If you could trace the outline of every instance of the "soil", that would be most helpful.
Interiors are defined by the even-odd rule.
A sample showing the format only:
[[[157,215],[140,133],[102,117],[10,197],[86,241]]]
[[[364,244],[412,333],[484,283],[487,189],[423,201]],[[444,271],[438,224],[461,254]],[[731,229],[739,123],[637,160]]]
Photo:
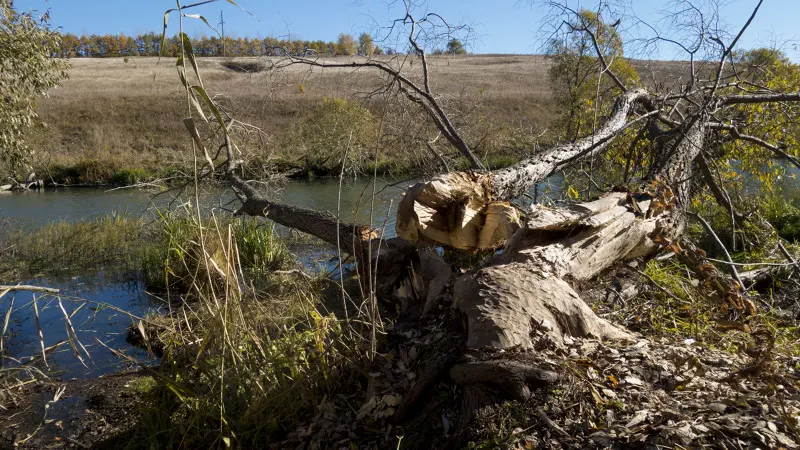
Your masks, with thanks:
[[[96,379],[61,381],[45,381],[32,383],[6,391],[0,414],[0,448],[35,449],[109,448],[114,447],[116,438],[122,436],[136,425],[135,407],[139,401],[139,385],[149,377],[143,372],[137,371],[104,376]]]
[[[341,383],[334,394],[321,399],[315,410],[281,441],[273,442],[273,448],[436,448],[719,448],[723,449],[800,448],[800,378],[797,359],[782,354],[757,361],[751,354],[723,352],[688,338],[649,335],[624,319],[625,304],[653,289],[626,265],[582,288],[585,299],[603,314],[614,316],[635,332],[641,332],[633,342],[601,342],[594,339],[566,339],[563,347],[555,346],[542,336],[533,336],[536,349],[511,349],[496,352],[464,351],[464,320],[451,308],[452,285],[442,291],[431,315],[399,317],[387,334],[369,371]],[[0,409],[0,448],[38,449],[144,447],[145,442],[128,442],[139,419],[135,413],[149,376],[143,372],[127,372],[91,380],[35,382],[7,391]],[[510,395],[503,383],[456,384],[449,369],[473,359],[523,365],[559,374],[556,380],[530,387],[530,396],[522,401]]]

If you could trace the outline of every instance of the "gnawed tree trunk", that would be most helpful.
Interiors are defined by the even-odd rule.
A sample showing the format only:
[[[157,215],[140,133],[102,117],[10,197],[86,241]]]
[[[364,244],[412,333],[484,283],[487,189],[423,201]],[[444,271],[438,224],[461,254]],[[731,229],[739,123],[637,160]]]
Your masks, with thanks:
[[[705,127],[703,120],[693,120],[665,143],[650,176],[652,181],[636,193],[612,192],[595,201],[555,209],[534,205],[523,227],[511,237],[503,253],[494,257],[485,265],[457,279],[454,288],[454,306],[467,317],[467,349],[535,348],[542,339],[560,347],[566,337],[593,337],[601,339],[634,339],[632,334],[597,316],[580,297],[570,282],[589,280],[619,261],[646,256],[674,243],[682,231],[685,223],[682,209],[688,196],[691,164],[704,144]],[[498,386],[511,385],[515,397],[528,391],[522,382],[528,378],[519,371],[510,370],[492,370],[497,375],[489,383]],[[483,384],[488,381],[484,373],[460,370],[457,364],[451,371],[454,381],[463,385]],[[489,366],[508,363],[490,358],[481,362]],[[547,380],[540,379],[532,380],[539,383]]]
[[[432,241],[462,250],[491,249],[499,247],[518,227],[518,218],[513,208],[506,202],[525,193],[532,186],[578,159],[602,150],[629,124],[628,117],[637,103],[647,101],[649,97],[645,90],[636,89],[625,93],[617,101],[610,117],[595,134],[572,143],[557,146],[508,168],[491,172],[469,173],[460,172],[443,174],[426,183],[420,183],[410,188],[398,207],[397,234],[411,242]]]

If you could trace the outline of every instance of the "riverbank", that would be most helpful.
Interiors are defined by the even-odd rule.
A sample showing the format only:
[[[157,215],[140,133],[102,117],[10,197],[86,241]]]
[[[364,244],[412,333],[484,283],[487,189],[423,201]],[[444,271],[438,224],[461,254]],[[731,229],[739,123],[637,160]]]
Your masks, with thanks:
[[[340,288],[337,276],[316,276],[296,266],[298,258],[286,254],[284,243],[251,227],[211,221],[197,228],[189,217],[163,224],[162,231],[147,238],[129,237],[143,247],[156,246],[158,271],[171,291],[172,307],[131,327],[146,332],[139,349],[158,351],[164,358],[150,370],[129,372],[84,380],[37,380],[5,391],[0,435],[19,448],[113,447],[127,442],[138,448],[155,439],[165,445],[227,447],[273,446],[281,448],[339,442],[382,448],[542,446],[547,442],[576,447],[622,445],[645,441],[667,446],[757,440],[767,446],[788,445],[799,409],[791,367],[798,354],[798,328],[779,311],[790,311],[793,302],[790,282],[761,290],[772,295],[772,309],[764,308],[757,321],[773,330],[775,339],[756,377],[750,374],[754,344],[749,333],[717,323],[718,305],[684,277],[684,268],[667,260],[624,266],[580,290],[597,312],[639,334],[636,344],[600,343],[590,338],[571,340],[566,349],[541,348],[533,352],[512,350],[505,356],[565,374],[558,384],[535,393],[536,403],[512,402],[486,406],[473,418],[463,416],[470,392],[452,388],[446,381],[430,383],[424,394],[416,388],[430,382],[431,367],[462,344],[462,324],[451,308],[452,294],[447,286],[436,300],[435,313],[420,319],[397,315],[393,304],[383,304],[375,354],[370,354],[370,318],[359,310],[369,305],[359,292],[359,277],[345,274]],[[83,251],[104,255],[113,223],[126,230],[126,222],[110,221],[90,230],[78,223],[76,236],[94,236]],[[45,231],[46,247],[56,247],[73,233]],[[434,399],[411,410],[407,398]],[[135,253],[142,250],[121,245],[119,252]],[[135,369],[140,359],[122,356]],[[346,314],[340,302],[350,304]],[[459,428],[463,420],[473,425]]]
[[[437,136],[422,112],[403,104],[385,103],[366,95],[382,83],[382,77],[368,71],[354,73],[343,69],[309,70],[301,66],[291,67],[278,73],[269,72],[247,73],[230,70],[220,58],[199,58],[199,67],[205,82],[214,93],[224,97],[223,106],[238,120],[255,125],[261,131],[244,133],[236,139],[246,164],[254,179],[276,171],[315,176],[338,175],[342,148],[352,144],[347,172],[397,175],[430,170],[439,164],[425,144]],[[34,152],[33,168],[39,179],[61,183],[112,183],[121,185],[191,174],[194,164],[189,137],[180,119],[188,113],[179,80],[174,71],[174,59],[138,58],[73,59],[70,78],[37,106],[42,123],[29,132],[29,141]],[[468,141],[476,143],[474,150],[493,166],[501,166],[525,156],[556,116],[548,77],[549,61],[541,56],[433,56],[429,58],[441,101],[455,111],[452,118]],[[344,116],[355,121],[363,142],[350,142],[354,123],[326,120],[326,114]],[[442,140],[438,149],[456,167],[461,157]],[[380,124],[382,138],[376,141],[370,130]],[[338,153],[329,161],[325,152],[334,147]],[[344,105],[327,102],[333,99],[343,99]],[[365,155],[355,157],[356,147]],[[313,136],[303,131],[313,127]],[[420,69],[412,66],[411,74]]]

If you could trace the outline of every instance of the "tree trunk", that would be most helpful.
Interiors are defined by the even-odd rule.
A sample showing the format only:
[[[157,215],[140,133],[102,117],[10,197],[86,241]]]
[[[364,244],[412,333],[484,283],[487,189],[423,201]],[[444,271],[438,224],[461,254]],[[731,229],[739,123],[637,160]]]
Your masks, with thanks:
[[[484,266],[469,272],[455,281],[453,306],[467,318],[467,349],[487,351],[490,356],[493,350],[516,347],[534,349],[541,345],[563,346],[566,339],[573,337],[624,340],[635,339],[631,333],[597,316],[572,286],[571,282],[589,280],[619,261],[650,255],[667,245],[673,245],[683,230],[685,222],[682,208],[687,200],[692,162],[704,144],[705,127],[703,120],[693,120],[665,143],[650,176],[651,182],[636,193],[612,192],[595,201],[558,208],[534,206],[525,223],[508,241],[505,251],[489,260]],[[549,378],[525,375],[534,368],[509,370],[507,362],[487,357],[482,362],[482,370],[450,372],[456,384],[471,386],[488,383],[507,388],[506,395],[516,398],[530,391],[527,384],[549,382]]]
[[[511,167],[491,172],[469,173],[460,172],[443,174],[426,183],[420,183],[410,188],[398,207],[397,231],[400,236],[412,242],[431,241],[463,250],[480,250],[498,248],[518,227],[518,218],[512,207],[506,202],[525,193],[530,187],[578,159],[603,150],[617,134],[629,125],[627,119],[636,104],[648,100],[648,95],[644,90],[636,89],[627,92],[618,99],[610,117],[595,134],[572,143],[557,146]]]

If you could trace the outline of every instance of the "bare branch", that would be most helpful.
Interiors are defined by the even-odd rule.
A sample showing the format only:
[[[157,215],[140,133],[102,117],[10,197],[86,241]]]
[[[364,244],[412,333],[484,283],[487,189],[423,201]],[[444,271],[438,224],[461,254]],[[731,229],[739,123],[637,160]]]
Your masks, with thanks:
[[[710,123],[709,128],[729,131],[732,137],[745,141],[759,145],[775,153],[776,155],[789,161],[798,168],[800,168],[800,159],[787,153],[780,147],[757,137],[741,133],[736,126],[717,123]]]

